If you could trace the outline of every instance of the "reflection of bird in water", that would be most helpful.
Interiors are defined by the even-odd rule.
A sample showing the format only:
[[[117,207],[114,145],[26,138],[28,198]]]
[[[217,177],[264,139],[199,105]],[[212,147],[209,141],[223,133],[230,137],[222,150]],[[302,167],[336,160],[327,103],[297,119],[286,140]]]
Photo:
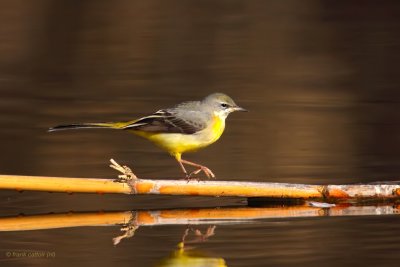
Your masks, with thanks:
[[[210,226],[204,234],[200,230],[187,228],[182,238],[182,242],[178,243],[178,249],[172,253],[169,257],[164,259],[158,264],[155,266],[162,267],[185,267],[189,266],[194,267],[200,267],[204,266],[211,267],[227,267],[225,260],[222,258],[217,258],[208,256],[208,255],[193,248],[188,249],[184,244],[191,243],[198,243],[207,241],[208,237],[213,236],[216,226]],[[187,236],[190,234],[190,230],[192,230],[195,236],[193,240],[186,240]]]
[[[192,229],[188,227],[185,231],[183,236],[182,237],[182,243],[181,241],[182,246],[189,243],[198,243],[207,241],[209,237],[215,235],[215,230],[216,226],[209,226],[204,234],[198,229]],[[190,230],[192,230],[194,234],[195,238],[191,240],[186,240],[186,239],[190,232]]]
[[[186,152],[192,152],[205,147],[213,143],[219,139],[223,132],[225,127],[225,120],[229,114],[235,111],[247,111],[240,107],[227,95],[220,93],[215,93],[208,96],[201,101],[192,101],[179,104],[174,107],[160,110],[151,115],[140,118],[135,120],[124,122],[88,123],[80,123],[64,125],[60,125],[49,129],[49,131],[53,131],[69,129],[94,128],[106,128],[126,130],[149,140],[168,152],[175,157],[187,178],[202,171],[209,177],[215,177],[214,173],[207,167],[199,164],[182,159],[181,155]],[[194,172],[188,173],[185,168],[184,164],[193,166],[197,168]]]

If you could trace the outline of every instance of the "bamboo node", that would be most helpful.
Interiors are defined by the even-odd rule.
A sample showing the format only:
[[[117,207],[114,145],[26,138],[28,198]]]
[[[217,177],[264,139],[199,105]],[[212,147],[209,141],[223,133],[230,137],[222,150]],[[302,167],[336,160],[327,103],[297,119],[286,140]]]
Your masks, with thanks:
[[[113,182],[123,183],[128,185],[131,191],[130,193],[132,194],[136,194],[137,193],[136,188],[136,183],[139,179],[138,178],[128,166],[118,164],[114,159],[110,159],[111,164],[109,166],[114,169],[123,174],[119,175],[117,179],[113,180]]]
[[[128,166],[124,165],[121,166],[121,165],[117,163],[114,159],[110,159],[111,164],[109,166],[123,174],[119,175],[118,174],[118,178],[114,180],[114,182],[127,183],[131,182],[133,180],[137,180],[138,178]]]

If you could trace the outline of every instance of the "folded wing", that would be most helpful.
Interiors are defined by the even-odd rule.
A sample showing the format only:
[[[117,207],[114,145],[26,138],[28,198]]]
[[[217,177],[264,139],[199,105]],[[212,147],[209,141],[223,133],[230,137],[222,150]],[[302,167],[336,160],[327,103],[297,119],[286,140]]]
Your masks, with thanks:
[[[155,113],[149,116],[144,117],[137,120],[123,127],[124,130],[129,130],[149,132],[160,133],[174,133],[193,134],[204,129],[206,126],[206,120],[204,120],[204,115],[195,111],[188,111],[185,113],[177,113],[172,110],[160,110]]]

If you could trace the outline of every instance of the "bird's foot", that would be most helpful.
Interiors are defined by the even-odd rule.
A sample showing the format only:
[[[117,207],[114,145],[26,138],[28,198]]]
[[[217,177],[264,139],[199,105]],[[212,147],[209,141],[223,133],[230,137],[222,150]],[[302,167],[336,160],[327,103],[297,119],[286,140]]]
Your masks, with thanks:
[[[199,169],[196,170],[190,173],[189,176],[190,178],[192,175],[196,175],[202,171],[208,178],[215,178],[215,174],[208,168],[204,166],[199,166]]]
[[[179,165],[180,163],[181,168],[185,174],[186,178],[189,182],[190,178],[191,180],[193,175],[196,175],[202,171],[208,178],[215,178],[215,174],[208,168],[202,165],[196,163],[181,159],[178,159]],[[196,170],[188,174],[183,164],[186,164],[194,167],[197,168]]]
[[[188,174],[188,173],[185,174],[185,178],[184,178],[187,182],[194,181],[199,181],[200,179],[196,177],[192,177],[193,173],[194,172]]]

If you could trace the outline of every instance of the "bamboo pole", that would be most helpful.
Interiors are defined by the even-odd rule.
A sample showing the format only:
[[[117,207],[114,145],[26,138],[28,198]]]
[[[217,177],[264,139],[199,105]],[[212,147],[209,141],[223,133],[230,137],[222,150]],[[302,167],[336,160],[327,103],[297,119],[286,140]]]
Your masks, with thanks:
[[[212,196],[216,197],[227,196],[254,198],[258,197],[265,198],[294,199],[311,199],[335,201],[352,200],[352,201],[375,200],[392,200],[400,198],[400,184],[391,182],[375,184],[333,185],[314,185],[300,184],[253,182],[247,182],[204,180],[160,180],[140,179],[136,177],[128,167],[118,165],[113,159],[111,167],[123,173],[117,180],[107,179],[79,178],[51,177],[28,176],[0,175],[0,189],[22,190],[29,190],[73,193],[71,192],[90,193],[100,193],[149,194],[174,195],[203,196]]]
[[[37,191],[57,192],[74,193],[118,193],[131,194],[132,189],[130,187],[127,183],[117,183],[110,179],[77,178],[55,177],[33,176],[2,175],[1,175],[0,176],[0,189],[8,189],[20,191],[30,190]]]
[[[377,200],[384,199],[399,199],[400,195],[400,184],[383,184],[333,185],[314,185],[279,183],[243,182],[228,181],[164,180],[136,179],[124,182],[116,182],[111,179],[75,178],[28,176],[0,175],[0,189],[8,189],[22,191],[26,190],[71,193],[75,192],[80,193],[98,193],[149,194],[174,195],[207,196],[211,196],[220,197],[224,196],[245,197],[291,198],[307,199],[358,200],[373,199]]]

